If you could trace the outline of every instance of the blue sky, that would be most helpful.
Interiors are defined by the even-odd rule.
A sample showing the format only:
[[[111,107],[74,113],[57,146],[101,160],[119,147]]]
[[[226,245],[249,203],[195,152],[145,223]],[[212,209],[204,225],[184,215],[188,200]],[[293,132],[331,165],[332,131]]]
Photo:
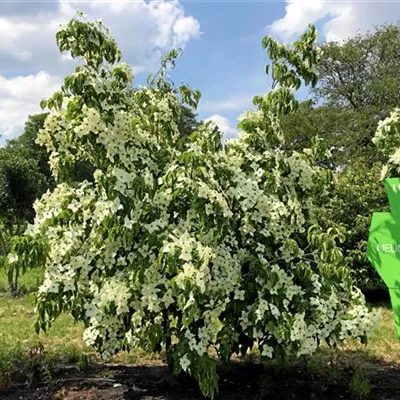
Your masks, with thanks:
[[[400,18],[400,5],[394,2],[376,1],[355,2],[346,1],[302,0],[272,1],[157,1],[131,0],[127,2],[113,0],[76,3],[72,2],[44,1],[4,2],[0,1],[0,125],[1,142],[21,134],[27,115],[40,111],[38,104],[42,98],[46,98],[59,88],[64,76],[73,71],[74,63],[65,55],[60,55],[56,47],[54,36],[59,24],[68,21],[78,9],[82,10],[92,19],[101,17],[114,34],[123,52],[125,60],[133,66],[137,83],[144,83],[148,73],[156,71],[160,55],[172,47],[181,46],[185,50],[171,76],[176,84],[183,82],[201,91],[203,95],[198,112],[200,118],[214,120],[227,136],[235,136],[237,119],[241,112],[251,107],[251,100],[254,95],[266,93],[270,86],[270,81],[263,71],[268,59],[260,44],[262,37],[269,34],[282,41],[291,42],[301,34],[309,23],[315,23],[320,33],[320,40],[342,40],[382,23],[397,22]],[[299,97],[307,95],[304,90]]]

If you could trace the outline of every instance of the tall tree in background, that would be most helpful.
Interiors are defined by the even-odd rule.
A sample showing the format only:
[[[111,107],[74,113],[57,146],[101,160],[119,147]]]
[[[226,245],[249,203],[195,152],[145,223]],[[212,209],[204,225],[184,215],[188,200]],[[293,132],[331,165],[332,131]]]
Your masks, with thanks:
[[[22,234],[25,229],[26,222],[33,222],[34,213],[33,206],[34,201],[43,194],[47,187],[46,177],[40,171],[34,159],[28,158],[21,152],[11,151],[6,147],[0,149],[0,265],[4,265],[5,258],[11,247],[12,238]],[[17,292],[18,276],[18,272],[11,266],[7,272],[9,286],[12,292]]]
[[[355,159],[362,158],[364,166],[369,167],[384,160],[372,143],[378,121],[388,116],[391,110],[400,103],[400,76],[398,72],[400,68],[400,25],[384,25],[376,28],[375,32],[357,36],[348,40],[344,44],[330,43],[323,46],[323,56],[318,68],[320,81],[314,92],[313,103],[305,102],[294,115],[286,117],[285,131],[289,144],[296,149],[309,146],[312,137],[317,133],[332,150],[332,167],[342,169],[348,166]]]
[[[178,127],[181,134],[181,135],[188,136],[192,134],[195,131],[199,124],[199,122],[197,119],[197,114],[189,107],[185,105],[182,105],[181,110],[180,121],[179,119]]]
[[[39,130],[43,128],[45,119],[49,113],[42,113],[29,116],[25,124],[24,131],[18,138],[7,141],[7,148],[9,152],[19,153],[22,156],[30,160],[34,160],[40,171],[47,179],[49,185],[52,185],[53,181],[48,161],[48,155],[46,149],[35,142]]]
[[[283,127],[287,141],[286,145],[288,149],[300,150],[309,146],[313,137],[318,136],[324,140],[326,146],[331,149],[332,155],[328,166],[336,172],[336,188],[330,211],[324,218],[341,226],[346,233],[346,241],[343,246],[346,259],[359,285],[364,289],[383,287],[380,279],[365,257],[365,242],[368,236],[370,218],[373,212],[382,210],[387,204],[387,198],[380,177],[381,166],[385,158],[376,148],[372,142],[378,125],[378,121],[388,116],[391,110],[400,103],[400,25],[384,25],[377,28],[375,32],[357,36],[348,40],[344,44],[330,43],[323,46],[323,56],[318,66],[319,82],[313,93],[313,98],[302,103],[296,113],[285,117]]]

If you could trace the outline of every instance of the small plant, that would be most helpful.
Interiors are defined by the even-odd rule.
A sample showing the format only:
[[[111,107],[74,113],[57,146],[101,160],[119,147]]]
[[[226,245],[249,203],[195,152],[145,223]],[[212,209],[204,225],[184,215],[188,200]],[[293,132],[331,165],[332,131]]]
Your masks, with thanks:
[[[333,357],[329,360],[326,359],[323,354],[318,353],[306,359],[307,369],[309,374],[314,377],[320,377],[326,380],[330,381],[334,381],[340,378],[342,374],[341,368],[337,362],[336,357]]]
[[[61,351],[67,364],[75,364],[76,368],[80,370],[86,367],[91,364],[91,358],[89,354],[86,354],[82,352],[82,350],[77,347],[73,345],[69,345],[71,346],[63,346]]]
[[[308,373],[312,376],[316,376],[320,375],[325,366],[322,361],[321,357],[315,356],[311,357],[310,357],[306,360]]]
[[[45,352],[43,344],[39,343],[38,345],[31,348],[28,353],[28,359],[25,368],[25,373],[28,379],[29,387],[37,383],[42,380],[49,382],[52,380],[52,369],[45,356]]]
[[[11,377],[13,370],[12,364],[8,361],[4,362],[0,360],[0,393],[5,392],[9,390],[11,386]]]
[[[76,363],[76,367],[79,371],[91,365],[92,361],[90,355],[86,354],[82,354],[80,357],[79,361]]]
[[[358,369],[354,373],[350,381],[349,387],[352,394],[356,399],[363,399],[367,397],[371,392],[372,390],[372,386],[369,379],[368,378],[362,371]]]
[[[92,361],[90,355],[88,354],[83,353],[81,349],[80,349],[75,346],[66,346],[64,350],[65,357],[68,364],[75,364],[76,368],[79,370],[81,370],[90,365]]]
[[[329,369],[330,377],[334,380],[335,380],[339,379],[342,373],[341,369],[340,368],[337,364],[334,364],[330,365],[330,371]]]
[[[81,359],[82,358],[82,354],[80,350],[77,347],[73,346],[66,346],[63,351],[65,355],[66,362],[70,364],[74,364],[78,363]]]

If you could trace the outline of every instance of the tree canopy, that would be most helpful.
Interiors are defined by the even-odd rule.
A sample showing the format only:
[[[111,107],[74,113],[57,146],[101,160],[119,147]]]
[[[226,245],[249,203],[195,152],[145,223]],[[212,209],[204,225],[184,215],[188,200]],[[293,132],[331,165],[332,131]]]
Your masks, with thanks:
[[[35,161],[24,156],[24,154],[14,151],[10,152],[8,148],[0,148],[0,266],[6,265],[6,261],[5,257],[11,249],[11,244],[13,236],[22,234],[26,226],[27,221],[33,222],[34,213],[33,204],[36,199],[41,196],[46,189],[46,180],[44,175],[40,171]],[[17,288],[18,275],[12,266],[8,267],[8,280],[10,288],[14,293]]]
[[[30,115],[25,124],[24,130],[18,138],[7,141],[6,151],[20,154],[21,156],[36,162],[36,163],[41,174],[46,177],[49,185],[52,180],[51,172],[48,163],[48,155],[45,148],[36,143],[36,140],[39,130],[43,128],[45,119],[49,113],[39,113],[41,114]]]
[[[317,68],[320,81],[313,92],[314,97],[312,102],[306,101],[296,114],[288,117],[284,124],[288,144],[297,149],[309,146],[311,138],[316,134],[323,138],[327,147],[332,149],[331,164],[333,168],[346,168],[354,159],[362,159],[364,164],[369,168],[377,162],[383,162],[383,157],[376,149],[372,142],[379,121],[387,117],[392,109],[400,103],[400,78],[397,72],[400,67],[400,25],[382,25],[373,32],[353,37],[342,44],[333,42],[322,46],[323,54]]]

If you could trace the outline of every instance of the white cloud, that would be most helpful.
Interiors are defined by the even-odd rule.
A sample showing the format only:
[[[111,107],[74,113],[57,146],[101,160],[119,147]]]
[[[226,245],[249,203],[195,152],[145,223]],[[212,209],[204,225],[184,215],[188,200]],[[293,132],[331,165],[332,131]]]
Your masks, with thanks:
[[[131,64],[134,73],[145,72],[156,72],[161,54],[174,47],[184,47],[189,40],[200,36],[200,24],[195,18],[186,15],[183,8],[178,1],[152,1],[138,0],[129,2],[111,2],[95,1],[76,4],[64,2],[53,3],[46,8],[29,6],[29,12],[20,13],[18,8],[10,8],[8,12],[0,15],[0,134],[9,138],[20,133],[26,118],[29,114],[40,111],[39,106],[40,99],[49,97],[54,91],[62,80],[61,76],[72,72],[75,62],[66,54],[60,54],[55,41],[55,34],[59,27],[75,16],[78,9],[84,12],[90,20],[101,18],[116,39],[122,51],[124,60]]]
[[[173,29],[174,35],[175,33],[177,40],[182,42],[186,42],[192,37],[198,37],[200,33],[200,25],[197,20],[190,16],[191,17],[186,17],[178,19],[174,24]]]
[[[71,65],[59,54],[55,40],[55,34],[61,24],[65,23],[75,15],[77,10],[81,10],[91,19],[103,18],[104,23],[111,31],[121,48],[125,59],[136,66],[136,70],[153,70],[162,53],[173,47],[184,47],[189,40],[200,36],[200,23],[191,16],[186,16],[183,8],[177,0],[167,1],[160,0],[147,2],[143,0],[131,2],[111,2],[95,1],[76,4],[72,3],[58,2],[49,12],[42,9],[35,13],[34,8],[30,14],[8,14],[0,17],[0,73],[17,68],[29,68],[39,70],[46,70],[51,73],[55,72],[64,73],[71,70]]]
[[[233,128],[227,118],[217,114],[214,114],[204,120],[204,122],[208,122],[211,121],[215,123],[218,127],[220,131],[224,134],[225,138],[229,139],[235,137],[237,133],[237,129]]]
[[[8,79],[0,75],[0,134],[3,139],[9,139],[16,136],[22,132],[26,119],[30,115],[41,111],[39,104],[42,98],[46,98],[51,96],[53,92],[59,89],[62,81],[59,77],[51,75],[43,71],[41,71],[34,75],[24,76],[18,76]]]
[[[0,43],[0,73],[11,72],[20,69],[49,70],[57,70],[59,67],[61,56],[57,48],[55,38],[55,34],[60,24],[68,20],[74,13],[71,9],[62,5],[54,12],[40,12],[35,14],[21,15],[16,14],[0,17],[0,36],[2,39]]]
[[[329,2],[322,0],[287,0],[284,17],[273,22],[269,27],[270,33],[274,36],[286,41],[296,39],[306,28],[309,23],[315,23],[321,20],[323,25],[321,33],[327,41],[339,41],[344,40],[360,32],[365,32],[380,24],[393,22],[397,22],[400,17],[400,9],[398,3],[381,0],[358,2],[347,0],[339,2]]]

